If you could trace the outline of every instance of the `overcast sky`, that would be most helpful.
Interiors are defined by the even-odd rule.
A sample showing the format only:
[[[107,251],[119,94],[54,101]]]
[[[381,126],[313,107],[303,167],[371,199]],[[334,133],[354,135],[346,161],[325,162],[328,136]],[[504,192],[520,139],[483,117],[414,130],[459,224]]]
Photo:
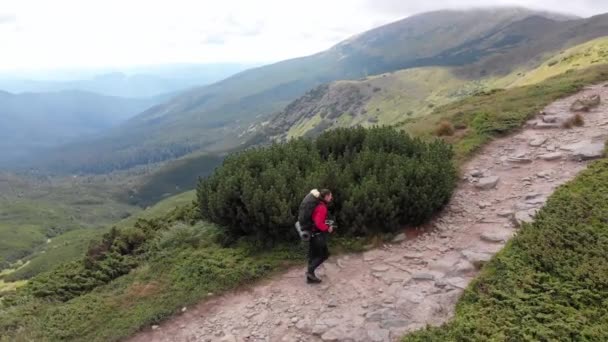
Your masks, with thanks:
[[[419,1],[397,0],[225,0],[217,1],[197,0],[0,0],[0,70],[125,66],[188,62],[204,63],[217,62],[269,62],[319,52],[356,33],[418,13],[443,8],[457,8],[492,4],[499,5],[522,5],[586,16],[608,12],[608,0],[431,0]]]

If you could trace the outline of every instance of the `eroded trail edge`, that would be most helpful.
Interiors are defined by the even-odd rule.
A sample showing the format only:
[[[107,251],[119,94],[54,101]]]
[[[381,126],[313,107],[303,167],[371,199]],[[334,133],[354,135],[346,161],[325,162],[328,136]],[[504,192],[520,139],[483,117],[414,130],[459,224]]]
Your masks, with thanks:
[[[206,301],[161,324],[138,334],[130,341],[379,341],[395,341],[408,332],[422,328],[427,324],[440,325],[452,317],[456,303],[463,290],[479,271],[479,266],[502,248],[507,240],[515,234],[521,222],[531,221],[535,213],[558,186],[572,179],[592,160],[601,156],[608,133],[608,106],[606,102],[584,114],[585,126],[563,129],[561,123],[572,116],[570,106],[577,98],[597,94],[603,99],[608,99],[608,83],[586,88],[577,95],[557,101],[545,108],[544,113],[528,123],[520,132],[492,142],[483,148],[464,168],[466,176],[460,183],[450,203],[438,218],[428,225],[429,232],[414,239],[399,238],[395,243],[361,254],[333,257],[319,270],[325,281],[320,287],[304,284],[304,267],[297,267],[254,286],[249,290],[232,292]]]

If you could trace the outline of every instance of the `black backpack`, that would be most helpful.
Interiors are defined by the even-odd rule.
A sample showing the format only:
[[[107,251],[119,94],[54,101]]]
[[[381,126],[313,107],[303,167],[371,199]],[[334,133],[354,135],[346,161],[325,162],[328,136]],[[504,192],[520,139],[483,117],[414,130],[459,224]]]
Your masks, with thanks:
[[[311,193],[308,193],[305,197],[301,203],[299,207],[298,217],[298,221],[300,224],[302,230],[311,232],[313,230],[314,224],[312,217],[313,212],[316,207],[320,201],[320,200]]]

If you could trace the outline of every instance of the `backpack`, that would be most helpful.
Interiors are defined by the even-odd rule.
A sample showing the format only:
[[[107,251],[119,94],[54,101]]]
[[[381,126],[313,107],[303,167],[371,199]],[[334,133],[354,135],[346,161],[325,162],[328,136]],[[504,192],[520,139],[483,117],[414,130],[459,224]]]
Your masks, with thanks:
[[[300,224],[302,230],[309,232],[313,230],[314,224],[312,217],[313,212],[316,207],[320,201],[318,197],[319,195],[318,191],[315,189],[305,196],[301,203],[299,207],[298,216],[298,221]]]

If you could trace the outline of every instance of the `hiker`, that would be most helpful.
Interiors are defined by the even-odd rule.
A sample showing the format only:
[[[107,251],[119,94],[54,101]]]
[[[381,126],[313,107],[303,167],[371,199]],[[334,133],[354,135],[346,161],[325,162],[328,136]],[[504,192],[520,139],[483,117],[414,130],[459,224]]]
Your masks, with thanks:
[[[315,271],[329,256],[329,251],[327,245],[327,235],[333,232],[333,227],[327,224],[327,216],[328,212],[327,205],[332,201],[333,197],[331,191],[326,189],[319,191],[318,202],[311,215],[312,225],[311,237],[309,243],[308,268],[306,275],[307,283],[319,283],[322,281],[315,275]]]

